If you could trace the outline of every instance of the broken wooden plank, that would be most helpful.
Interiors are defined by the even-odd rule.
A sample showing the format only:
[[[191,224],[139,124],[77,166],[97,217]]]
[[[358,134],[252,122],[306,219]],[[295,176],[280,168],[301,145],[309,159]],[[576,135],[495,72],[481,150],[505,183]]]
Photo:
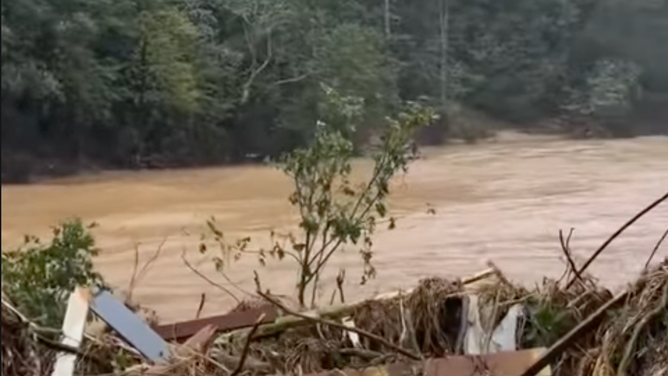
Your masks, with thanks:
[[[199,319],[179,322],[157,326],[153,328],[162,338],[168,341],[173,341],[182,342],[192,336],[203,328],[209,325],[215,326],[218,332],[222,332],[251,327],[263,313],[265,316],[262,323],[269,323],[274,321],[278,316],[278,311],[273,305],[267,305],[262,307],[245,311],[236,312]]]
[[[78,349],[81,343],[86,323],[89,310],[89,305],[90,293],[88,289],[77,287],[70,295],[66,312],[62,327],[63,334],[60,343],[69,347]],[[53,371],[51,376],[72,376],[74,372],[77,354],[61,352],[57,356]]]
[[[178,353],[190,351],[194,351],[201,354],[206,354],[210,345],[211,345],[217,329],[214,325],[209,324],[203,328],[183,343],[182,347],[177,348],[176,351]]]
[[[423,362],[404,362],[362,369],[349,369],[328,371],[312,374],[307,376],[408,376],[416,375],[431,376],[513,376],[521,374],[545,352],[545,347],[525,350],[500,352],[490,354],[473,356],[469,355],[457,356],[451,356],[444,358],[429,359]],[[539,376],[552,376],[550,367],[546,366],[540,371]]]
[[[90,305],[91,310],[110,327],[122,338],[146,358],[157,364],[166,364],[170,355],[170,350],[168,344],[153,330],[123,303],[119,301],[107,290],[101,290],[94,295]]]

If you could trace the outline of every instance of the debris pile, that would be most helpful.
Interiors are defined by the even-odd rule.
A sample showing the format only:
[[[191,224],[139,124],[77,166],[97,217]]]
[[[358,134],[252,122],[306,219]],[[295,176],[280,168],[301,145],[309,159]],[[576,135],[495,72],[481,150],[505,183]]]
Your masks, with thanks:
[[[424,375],[429,376],[527,376],[546,375],[569,376],[668,376],[668,259],[646,267],[638,279],[620,292],[614,292],[598,285],[595,279],[585,273],[585,269],[625,227],[604,243],[581,268],[571,258],[568,240],[562,240],[566,269],[563,276],[557,280],[548,279],[530,288],[513,284],[492,262],[489,269],[467,279],[428,278],[423,280],[413,289],[381,295],[365,301],[331,306],[308,312],[295,311],[267,292],[257,291],[259,302],[243,303],[226,315],[161,326],[149,323],[108,291],[81,287],[72,292],[62,329],[40,327],[16,309],[8,295],[2,294],[2,376],[140,375],[181,376],[263,376],[267,375],[358,376],[377,374],[392,376]],[[92,335],[84,330],[94,315],[110,329]]]
[[[36,326],[14,309],[7,297],[3,296],[2,317],[2,375],[52,375],[56,357],[68,354],[76,358],[76,374],[179,375],[239,375],[310,374],[339,369],[352,376],[355,370],[386,365],[426,367],[426,359],[455,359],[460,356],[484,363],[489,354],[507,354],[497,362],[500,367],[522,361],[524,370],[604,307],[601,317],[579,333],[546,363],[555,375],[619,375],[658,376],[668,374],[668,259],[647,271],[624,292],[614,297],[610,291],[596,286],[594,279],[581,277],[567,288],[564,281],[547,280],[532,289],[513,285],[495,268],[468,280],[425,279],[412,291],[387,295],[356,304],[342,305],[306,314],[291,311],[267,294],[267,299],[279,306],[279,315],[274,321],[259,320],[252,315],[267,307],[249,308],[234,312],[248,315],[250,327],[229,331],[211,324],[205,326],[184,343],[167,345],[169,356],[144,347],[157,346],[136,328],[129,334],[123,332],[125,323],[102,336],[85,338],[80,346],[68,346],[58,339],[57,331]],[[107,324],[115,325],[96,304],[102,304],[95,297],[91,302],[91,310],[98,313]],[[152,331],[148,324],[141,330]],[[512,324],[504,326],[510,316]]]

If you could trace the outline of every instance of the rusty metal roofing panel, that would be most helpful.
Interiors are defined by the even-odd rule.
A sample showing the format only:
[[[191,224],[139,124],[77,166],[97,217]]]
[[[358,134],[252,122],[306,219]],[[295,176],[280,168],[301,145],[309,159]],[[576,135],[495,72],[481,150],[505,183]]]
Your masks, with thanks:
[[[217,331],[229,331],[252,326],[262,314],[265,314],[263,323],[273,322],[278,316],[278,312],[275,307],[269,305],[253,309],[205,318],[157,326],[153,329],[165,340],[182,342],[209,324],[217,328]]]

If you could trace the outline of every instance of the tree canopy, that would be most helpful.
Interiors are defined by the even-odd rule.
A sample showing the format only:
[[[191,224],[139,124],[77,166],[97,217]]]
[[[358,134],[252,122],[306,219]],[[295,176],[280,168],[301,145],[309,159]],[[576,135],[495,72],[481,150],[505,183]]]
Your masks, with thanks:
[[[63,160],[71,163],[124,168],[182,166],[240,162],[251,156],[275,156],[310,142],[318,119],[327,116],[323,107],[323,84],[342,94],[363,99],[365,111],[354,132],[348,135],[360,149],[406,101],[417,101],[432,106],[447,119],[456,104],[520,126],[531,127],[545,119],[563,117],[593,120],[613,136],[666,131],[668,92],[668,3],[658,0],[126,0],[14,0],[2,5],[2,123],[3,181],[10,169],[28,170],[32,160]],[[447,123],[439,129],[448,133]]]

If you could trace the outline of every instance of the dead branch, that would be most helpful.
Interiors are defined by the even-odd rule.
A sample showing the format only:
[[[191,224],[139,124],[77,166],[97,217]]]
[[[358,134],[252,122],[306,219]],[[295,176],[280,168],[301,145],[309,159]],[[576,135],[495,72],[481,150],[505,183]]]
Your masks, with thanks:
[[[574,274],[576,279],[584,283],[584,280],[579,272],[575,262],[572,255],[572,251],[570,247],[570,241],[574,230],[575,229],[571,228],[567,237],[565,238],[562,230],[559,230],[559,239],[562,251],[566,258],[568,265],[570,269]]]
[[[259,291],[261,291],[261,281],[258,273],[254,269],[253,274],[254,272],[254,282],[256,286],[256,290]]]
[[[294,77],[280,80],[277,81],[272,84],[278,86],[291,83],[295,83],[301,81],[306,78],[310,75],[310,73],[306,73],[299,76]]]
[[[350,331],[378,342],[389,348],[394,350],[398,353],[415,360],[422,360],[422,357],[415,354],[409,351],[389,342],[385,339],[372,333],[353,327],[348,327],[339,323],[321,318],[309,316],[289,309],[285,305],[261,291],[256,292],[266,300],[285,312],[290,315],[301,318],[305,320],[333,327],[346,331]]]
[[[339,292],[341,304],[345,304],[345,299],[343,286],[345,279],[345,269],[341,269],[336,279],[337,288]]]
[[[163,248],[165,244],[169,237],[165,237],[151,256],[144,264],[139,271],[139,247],[140,246],[136,245],[134,251],[134,260],[133,269],[131,277],[128,288],[127,300],[131,302],[132,300],[132,295],[137,283],[142,280],[146,273],[148,269],[158,258],[162,252]]]
[[[659,240],[653,249],[644,267],[645,270],[647,270],[651,262],[658,250],[661,246],[663,242],[668,236],[668,227],[667,227],[661,238]]]
[[[256,78],[269,64],[272,59],[272,50],[271,29],[267,35],[267,57],[259,67],[251,72],[249,77],[243,85],[242,94],[240,101],[241,104],[246,104],[250,96],[250,90]]]
[[[486,264],[490,270],[492,270],[493,273],[504,285],[512,287],[513,285],[505,276],[502,272],[496,265],[495,263],[490,260],[488,260]],[[464,281],[464,285],[468,282]]]
[[[211,285],[215,287],[224,292],[233,298],[239,305],[240,301],[230,290],[218,283],[212,280],[203,274],[193,266],[189,263],[185,257],[185,248],[181,255],[181,258],[184,264],[193,272]]]
[[[205,304],[206,298],[206,294],[204,293],[202,293],[200,298],[200,302],[197,310],[195,318],[198,319],[199,319],[200,316]]]
[[[657,206],[668,199],[668,191],[663,196],[656,200],[644,209],[638,213],[621,227],[606,240],[592,255],[577,272],[580,276],[607,247],[610,243],[614,240],[623,232],[634,223],[643,216],[652,210]],[[566,288],[568,288],[575,282],[574,278],[567,283]]]
[[[624,353],[617,370],[617,375],[622,376],[626,376],[626,372],[634,355],[633,351],[634,351],[639,337],[643,329],[649,324],[652,319],[661,314],[662,314],[668,305],[668,284],[665,284],[663,290],[662,298],[657,306],[649,312],[647,314],[636,326],[631,337],[627,343]]]
[[[259,326],[262,322],[265,316],[264,313],[259,316],[254,325],[249,333],[247,338],[242,352],[241,357],[237,366],[230,376],[237,376],[242,370],[249,353],[250,345],[253,339],[253,337]]]

